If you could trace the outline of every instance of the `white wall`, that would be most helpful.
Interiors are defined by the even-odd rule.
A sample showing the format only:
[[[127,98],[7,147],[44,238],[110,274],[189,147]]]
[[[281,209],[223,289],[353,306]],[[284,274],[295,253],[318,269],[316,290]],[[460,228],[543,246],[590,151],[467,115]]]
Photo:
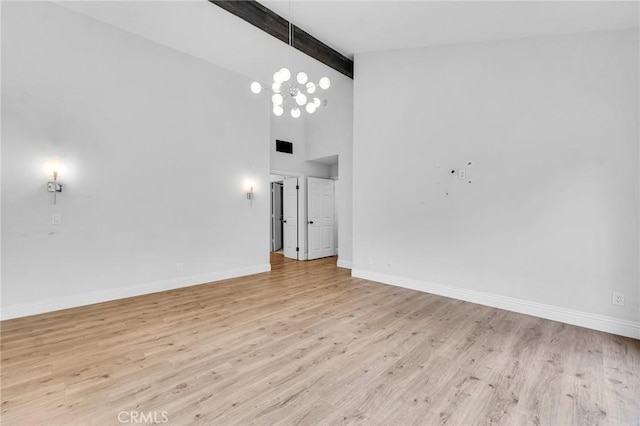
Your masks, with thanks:
[[[4,3],[2,9],[2,314],[5,318],[268,270],[269,234],[269,116],[267,99],[256,101],[248,90],[249,79],[50,3]],[[63,176],[64,190],[54,207],[45,188],[46,179],[41,164],[54,155],[69,167]],[[244,178],[255,180],[256,195],[251,208],[242,188]],[[53,212],[62,214],[61,225],[50,224]],[[185,271],[177,272],[176,263],[183,262]]]
[[[352,238],[351,209],[353,122],[353,81],[333,70],[324,70],[331,80],[331,86],[327,92],[320,92],[321,96],[329,96],[329,103],[312,115],[303,114],[299,119],[294,119],[286,114],[280,117],[271,116],[271,166],[273,171],[287,171],[299,173],[307,177],[319,177],[324,178],[339,177],[341,191],[336,193],[336,215],[340,220],[337,230],[340,243],[338,258],[338,266],[351,267]],[[301,193],[299,211],[301,217],[299,235],[303,259],[307,254],[306,199],[306,180],[301,178]],[[275,138],[294,142],[294,155],[275,152]],[[339,163],[337,167],[306,160],[314,160],[333,156],[338,155]],[[313,80],[319,80],[319,76],[312,75]]]
[[[306,125],[307,147],[306,160],[313,160],[334,155],[340,155],[340,177],[344,191],[336,200],[339,214],[343,219],[339,230],[341,243],[338,264],[350,267],[352,247],[352,199],[353,81],[316,60],[287,45],[231,14],[206,2],[75,2],[63,2],[64,6],[88,15],[114,26],[217,64],[261,82],[269,87],[274,70],[286,65],[292,72],[303,70],[316,82],[324,75],[331,79],[331,89],[322,93],[329,103],[327,108],[321,108]],[[287,128],[288,124],[285,120],[276,122],[274,126]],[[210,42],[224,38],[224,43]],[[190,22],[186,28],[184,22]]]
[[[338,234],[339,247],[338,260],[338,265],[343,267],[352,268],[352,237],[353,233],[352,216],[353,160],[353,126],[354,122],[353,109],[354,81],[343,76],[332,76],[330,91],[333,97],[326,107],[322,109],[308,120],[307,134],[308,138],[308,155],[309,159],[315,159],[338,155],[339,159],[338,168],[338,176],[340,183],[340,189],[336,194],[336,206],[339,219]]]
[[[286,113],[278,118],[269,111],[271,116],[270,141],[270,160],[272,172],[279,172],[289,176],[297,176],[300,187],[298,201],[298,241],[300,249],[299,258],[304,261],[308,255],[307,226],[307,202],[306,177],[330,178],[330,166],[308,161],[308,149],[307,126],[308,120],[313,120],[315,116],[307,117],[305,113],[296,119]],[[288,141],[293,143],[293,154],[276,152],[276,139]]]
[[[271,116],[270,123],[271,123],[270,134],[270,153],[271,157],[270,162],[272,171],[281,171],[301,173],[307,176],[322,177],[327,179],[330,175],[330,166],[325,165],[308,161],[308,145],[306,127],[307,120],[311,120],[316,117],[303,115],[296,119],[287,114],[278,117],[269,112]],[[291,142],[293,143],[293,154],[276,152],[276,139]]]
[[[639,216],[638,31],[631,30],[361,54],[357,55],[354,95],[354,275],[366,277],[615,332],[640,337]],[[447,175],[443,170],[463,167],[468,161],[471,184]],[[611,305],[612,290],[625,293],[626,306]]]

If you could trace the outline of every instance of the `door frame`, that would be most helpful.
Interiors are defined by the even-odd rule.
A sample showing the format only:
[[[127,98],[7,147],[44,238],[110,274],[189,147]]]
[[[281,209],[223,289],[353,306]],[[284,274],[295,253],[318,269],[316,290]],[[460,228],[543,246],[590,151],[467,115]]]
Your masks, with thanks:
[[[300,249],[298,253],[298,260],[307,260],[308,253],[307,250],[308,245],[307,242],[307,232],[306,191],[306,176],[304,173],[279,170],[271,170],[270,174],[284,177],[297,177],[299,187],[297,213],[298,245]],[[272,247],[270,243],[268,247]]]

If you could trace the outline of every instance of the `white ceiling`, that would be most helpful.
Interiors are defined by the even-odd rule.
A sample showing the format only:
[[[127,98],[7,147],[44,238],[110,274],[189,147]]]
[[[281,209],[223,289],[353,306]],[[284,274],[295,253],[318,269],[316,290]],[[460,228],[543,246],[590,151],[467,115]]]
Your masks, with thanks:
[[[291,7],[294,23],[321,40],[347,55],[370,51],[568,33],[638,27],[640,8],[640,2],[588,1],[540,1],[526,2],[504,1],[498,2],[476,1],[432,1],[296,0],[292,1],[262,0],[261,2],[286,18]],[[347,78],[222,9],[205,0],[131,1],[57,1],[58,4],[116,27],[263,82],[270,81],[273,70],[285,65],[293,69],[304,69],[315,79],[327,74],[336,84]]]
[[[538,36],[609,30],[638,27],[640,9],[637,1],[432,1],[296,0],[291,2],[283,0],[259,0],[267,7],[286,18],[292,17],[293,23],[347,56],[353,57],[354,53],[381,50],[529,37]]]

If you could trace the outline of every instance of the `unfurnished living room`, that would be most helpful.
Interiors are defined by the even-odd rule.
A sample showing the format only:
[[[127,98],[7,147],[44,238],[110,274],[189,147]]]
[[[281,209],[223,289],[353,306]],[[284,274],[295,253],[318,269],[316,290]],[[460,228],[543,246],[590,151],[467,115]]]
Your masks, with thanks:
[[[640,1],[560,1],[175,0],[169,1],[1,1],[1,412],[1,425],[427,425],[640,425]]]

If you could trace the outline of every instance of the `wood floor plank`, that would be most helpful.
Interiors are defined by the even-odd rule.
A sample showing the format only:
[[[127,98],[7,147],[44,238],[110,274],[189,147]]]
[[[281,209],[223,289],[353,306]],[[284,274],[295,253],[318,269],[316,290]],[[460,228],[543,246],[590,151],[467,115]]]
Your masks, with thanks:
[[[301,263],[272,255],[272,272],[1,322],[1,419],[3,425],[119,425],[118,414],[166,415],[170,425],[300,424],[425,425],[640,425],[640,341],[351,277],[348,270],[336,267],[335,257]]]

